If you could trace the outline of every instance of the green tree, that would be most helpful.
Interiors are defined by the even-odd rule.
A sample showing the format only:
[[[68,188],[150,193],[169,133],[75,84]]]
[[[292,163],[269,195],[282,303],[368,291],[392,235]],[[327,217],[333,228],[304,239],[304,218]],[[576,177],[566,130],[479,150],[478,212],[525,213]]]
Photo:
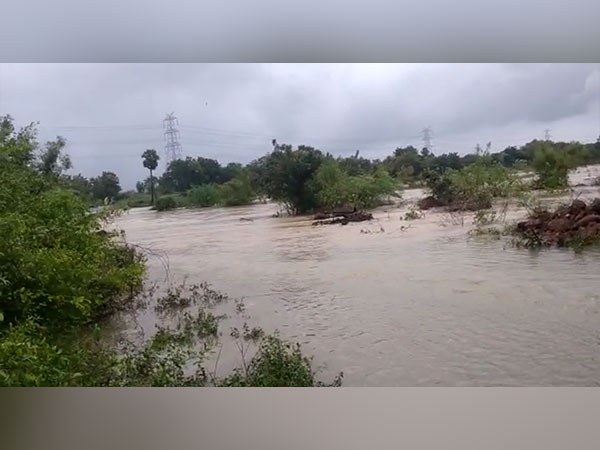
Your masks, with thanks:
[[[568,171],[574,164],[574,159],[568,152],[557,149],[555,145],[540,142],[536,147],[532,164],[537,176],[536,182],[538,187],[546,189],[560,189],[568,186]]]
[[[202,174],[201,169],[194,159],[188,156],[186,159],[179,159],[171,161],[168,165],[160,180],[161,191],[169,193],[172,192],[184,192],[190,189],[194,185],[198,185],[202,184]]]
[[[314,148],[301,145],[294,151],[290,145],[277,145],[273,152],[267,156],[264,162],[264,180],[266,193],[274,200],[282,203],[291,214],[300,214],[309,212],[317,208],[317,200],[310,182],[325,157],[322,152]]]
[[[255,199],[256,195],[252,188],[249,174],[246,172],[241,172],[238,176],[220,186],[220,196],[222,201],[225,206],[237,206],[250,204]]]
[[[69,156],[62,153],[63,150],[66,145],[66,140],[62,137],[58,136],[56,140],[47,142],[44,149],[40,152],[39,161],[37,164],[40,171],[44,175],[57,177],[61,175],[63,172],[72,168],[72,163]]]
[[[119,295],[141,280],[142,269],[130,251],[112,237],[112,233],[98,233],[106,216],[90,213],[88,203],[61,184],[53,175],[44,170],[42,160],[34,160],[31,165],[20,159],[9,159],[2,156],[14,154],[19,148],[34,147],[31,134],[13,132],[5,136],[0,144],[0,252],[0,310],[4,319],[0,327],[30,317],[44,327],[61,328],[74,323],[84,323],[119,301]]]
[[[217,185],[210,183],[212,184],[206,184],[199,186],[195,186],[190,189],[187,194],[187,199],[190,205],[204,207],[210,207],[215,205],[219,203],[221,199],[220,195],[220,191]]]
[[[92,195],[91,188],[91,181],[80,174],[76,175],[67,177],[64,181],[66,186],[78,193],[81,197],[87,200],[90,200]]]
[[[105,171],[99,176],[91,179],[91,191],[94,198],[103,200],[106,199],[117,199],[121,190],[118,177],[115,173]]]
[[[153,171],[157,168],[159,159],[160,159],[155,149],[146,149],[142,155],[143,162],[143,166],[149,170],[150,174],[151,203],[154,204],[155,197],[154,194],[154,184]]]
[[[380,201],[382,196],[394,194],[397,188],[397,183],[384,168],[377,169],[374,174],[355,176],[348,175],[340,166],[339,162],[329,158],[321,164],[314,177],[311,188],[315,191],[319,209],[330,209],[338,207],[353,207],[359,209],[366,209],[376,206]]]

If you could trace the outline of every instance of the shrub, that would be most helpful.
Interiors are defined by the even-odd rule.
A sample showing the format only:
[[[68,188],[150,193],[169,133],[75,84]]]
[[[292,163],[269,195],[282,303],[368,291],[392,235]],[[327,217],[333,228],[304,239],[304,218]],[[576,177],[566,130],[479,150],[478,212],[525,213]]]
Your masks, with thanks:
[[[221,202],[221,193],[219,187],[215,184],[203,184],[205,185],[196,186],[188,191],[187,196],[188,204],[193,206],[208,207],[213,206]]]
[[[235,178],[220,186],[220,196],[222,201],[225,206],[237,206],[250,204],[256,196],[252,188],[249,176],[245,174],[240,174]]]
[[[5,281],[0,286],[0,309],[10,322],[31,315],[39,316],[42,321],[53,326],[64,326],[72,322],[85,322],[113,304],[119,296],[128,293],[132,288],[140,283],[144,268],[136,255],[113,238],[111,234],[99,233],[99,215],[89,213],[88,205],[72,193],[58,189],[21,199],[19,210],[6,211],[0,215],[0,271]]]
[[[441,173],[436,171],[428,171],[424,176],[425,182],[433,197],[444,205],[450,204],[454,198],[454,193],[452,181],[449,175],[451,171],[449,170]]]
[[[477,158],[475,162],[459,170],[447,170],[443,173],[429,172],[426,176],[426,181],[432,195],[439,201],[454,209],[465,210],[476,210],[489,208],[494,197],[506,197],[517,192],[521,188],[516,178],[505,168],[485,155]]]
[[[324,162],[319,168],[311,181],[313,185],[312,187],[316,194],[316,202],[320,208],[330,209],[345,206],[351,206],[351,178],[344,172],[336,161],[329,159]]]
[[[543,189],[560,189],[568,186],[568,172],[574,162],[567,152],[561,151],[549,145],[544,144],[540,144],[535,151],[532,165],[537,176],[536,183],[537,187]]]
[[[274,151],[261,161],[260,170],[263,174],[263,182],[265,193],[274,200],[283,204],[290,214],[300,214],[310,212],[318,207],[318,202],[311,181],[324,159],[323,153],[311,147],[300,146],[294,151],[290,145],[277,146]]]
[[[23,149],[36,147],[32,134],[12,132],[8,134],[0,133],[0,251],[0,303],[1,327],[34,317],[39,324],[55,331],[90,322],[106,312],[117,307],[140,286],[144,271],[143,259],[132,249],[120,241],[115,234],[105,232],[102,227],[111,217],[111,210],[91,214],[88,202],[68,189],[64,189],[57,178],[39,171],[37,163],[31,164],[27,158],[13,158]]]
[[[300,346],[287,343],[276,334],[266,335],[261,328],[250,328],[245,322],[241,331],[234,327],[230,334],[241,353],[242,367],[235,369],[231,375],[221,379],[204,369],[205,356],[217,346],[220,334],[219,325],[224,316],[213,315],[212,310],[215,306],[227,301],[228,297],[210,288],[207,283],[185,289],[181,287],[169,290],[167,294],[156,301],[155,312],[164,317],[169,317],[172,326],[160,325],[155,335],[140,346],[131,345],[126,348],[120,363],[116,366],[110,384],[121,386],[250,386],[256,387],[269,386],[320,386],[324,384],[316,380],[309,359],[302,354]],[[257,351],[250,360],[245,359],[251,344],[258,345]],[[243,303],[236,301],[236,312],[243,315],[244,311]],[[340,386],[341,374],[333,382],[330,386]]]
[[[230,376],[221,382],[222,386],[271,387],[314,387],[316,383],[309,359],[302,354],[299,344],[292,345],[283,341],[277,336],[267,336],[262,341],[258,351],[246,369],[238,369]]]
[[[84,339],[73,335],[69,340],[64,337],[57,342],[56,337],[30,317],[16,325],[11,325],[0,334],[0,386],[7,387],[53,387],[98,386],[104,385],[111,376],[116,359],[113,355],[103,350],[95,343],[97,338]]]
[[[157,200],[153,209],[157,211],[163,211],[170,210],[174,209],[178,207],[178,204],[176,200],[171,196],[165,196],[161,197]]]
[[[318,207],[324,209],[331,209],[337,207],[354,207],[358,209],[365,209],[377,206],[383,196],[394,194],[397,188],[397,182],[383,169],[379,169],[372,175],[350,176],[342,170],[338,162],[330,159],[324,162],[316,173],[312,182],[312,189],[315,193]]]

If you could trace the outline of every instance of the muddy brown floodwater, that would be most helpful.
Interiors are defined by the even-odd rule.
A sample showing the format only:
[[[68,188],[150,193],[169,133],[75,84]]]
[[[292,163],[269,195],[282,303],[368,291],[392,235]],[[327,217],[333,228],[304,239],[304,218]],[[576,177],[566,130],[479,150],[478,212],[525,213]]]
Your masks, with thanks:
[[[147,209],[135,209],[118,219],[117,225],[126,231],[127,241],[167,253],[171,273],[196,282],[205,280],[232,297],[243,297],[253,323],[280,332],[284,337],[301,343],[306,354],[313,355],[322,380],[344,371],[344,386],[595,386],[600,384],[600,253],[593,250],[578,255],[569,250],[549,249],[535,252],[511,247],[503,240],[469,237],[473,216],[451,216],[442,212],[428,211],[422,220],[400,221],[408,206],[390,206],[374,211],[375,221],[331,226],[311,226],[310,218],[272,217],[277,205],[262,204],[235,208],[192,209],[158,213]],[[160,260],[149,258],[149,278],[162,282],[166,273]],[[574,194],[583,198],[599,195],[597,187],[579,187]],[[422,193],[414,189],[403,194],[410,203]],[[508,216],[519,217],[524,212],[512,207]],[[590,175],[587,169],[574,177]]]

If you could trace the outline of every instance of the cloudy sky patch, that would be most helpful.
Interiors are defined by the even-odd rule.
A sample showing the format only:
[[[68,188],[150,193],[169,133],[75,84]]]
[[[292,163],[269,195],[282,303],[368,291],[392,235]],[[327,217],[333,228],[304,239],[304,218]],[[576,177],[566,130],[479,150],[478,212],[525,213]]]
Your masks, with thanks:
[[[90,177],[110,169],[119,175],[125,188],[132,188],[136,181],[147,176],[139,155],[147,148],[156,148],[163,158],[160,171],[164,168],[164,143],[162,123],[166,113],[173,111],[178,118],[184,155],[216,158],[223,163],[233,161],[248,162],[268,152],[273,138],[283,143],[312,145],[337,155],[349,155],[359,148],[365,156],[383,158],[399,146],[422,146],[421,130],[430,124],[434,133],[433,144],[435,153],[454,151],[463,154],[472,151],[475,145],[491,141],[494,151],[543,137],[545,128],[551,129],[552,139],[594,141],[600,134],[600,67],[596,64],[0,64],[0,114],[11,114],[20,126],[32,121],[40,121],[40,140],[47,140],[61,134],[66,138],[76,171]]]

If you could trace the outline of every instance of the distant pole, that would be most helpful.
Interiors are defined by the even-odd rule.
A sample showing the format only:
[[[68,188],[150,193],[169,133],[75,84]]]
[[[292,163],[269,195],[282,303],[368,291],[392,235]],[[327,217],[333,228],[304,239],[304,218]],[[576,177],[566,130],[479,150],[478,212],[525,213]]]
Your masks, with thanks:
[[[432,130],[430,125],[422,130],[422,136],[423,134],[422,141],[423,139],[424,148],[425,148],[431,152],[432,152],[432,142],[431,144],[433,131]]]
[[[550,129],[545,129],[544,132],[544,138],[546,141],[550,141],[551,139]]]
[[[182,148],[179,142],[179,131],[175,127],[175,125],[179,125],[177,117],[175,117],[173,112],[166,115],[166,117],[163,121],[163,128],[167,128],[164,134],[166,140],[165,149],[167,164],[182,157]]]

